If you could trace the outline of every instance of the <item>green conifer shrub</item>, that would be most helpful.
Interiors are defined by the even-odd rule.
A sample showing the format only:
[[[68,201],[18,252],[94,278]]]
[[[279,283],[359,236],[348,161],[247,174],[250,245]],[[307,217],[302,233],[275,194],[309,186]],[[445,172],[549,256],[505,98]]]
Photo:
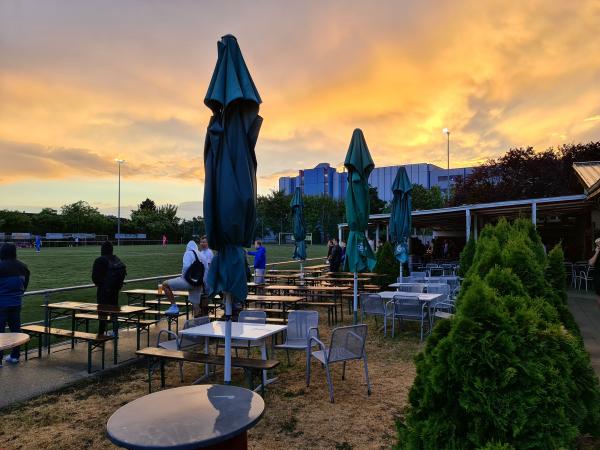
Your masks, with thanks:
[[[600,390],[598,381],[578,334],[570,331],[571,324],[565,322],[565,293],[547,278],[559,276],[560,251],[555,251],[548,259],[543,253],[540,241],[532,225],[521,219],[512,224],[502,219],[496,226],[485,227],[476,245],[473,260],[461,289],[454,319],[439,322],[428,339],[424,351],[416,357],[417,375],[409,395],[409,406],[404,422],[398,424],[398,449],[470,449],[485,448],[548,449],[573,447],[576,438],[585,433],[600,436]]]
[[[384,277],[380,277],[378,281],[383,286],[387,286],[390,284],[395,282],[399,276],[399,272],[400,268],[398,260],[395,258],[393,248],[389,242],[385,242],[377,251],[376,256],[377,261],[374,269],[375,273],[386,275]],[[407,277],[408,275],[407,271],[403,272]]]

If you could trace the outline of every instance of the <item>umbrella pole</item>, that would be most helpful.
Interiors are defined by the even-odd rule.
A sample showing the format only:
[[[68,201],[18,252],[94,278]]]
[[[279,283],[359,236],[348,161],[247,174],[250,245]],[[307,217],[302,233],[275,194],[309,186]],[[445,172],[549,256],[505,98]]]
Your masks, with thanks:
[[[354,272],[353,293],[353,314],[354,324],[356,325],[358,322],[358,311],[357,313],[358,305],[358,281],[357,272]]]
[[[226,322],[225,333],[225,344],[224,367],[224,384],[229,385],[231,382],[231,330],[232,302],[231,293],[225,293],[225,318]]]
[[[304,283],[304,269],[303,262],[301,259],[300,266],[300,284],[303,285]]]

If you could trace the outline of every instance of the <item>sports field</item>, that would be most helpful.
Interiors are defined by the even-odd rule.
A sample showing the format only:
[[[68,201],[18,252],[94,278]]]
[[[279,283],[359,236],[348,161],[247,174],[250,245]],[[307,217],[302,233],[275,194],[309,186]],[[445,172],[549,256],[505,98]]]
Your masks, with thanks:
[[[39,255],[32,249],[18,249],[18,258],[27,265],[32,273],[28,291],[91,284],[91,271],[93,262],[100,253],[100,246],[79,246],[81,247],[43,248]],[[115,248],[115,252],[127,266],[127,279],[141,278],[180,273],[184,245],[170,245],[166,248],[156,245],[130,245]],[[43,296],[24,296],[22,315],[22,323],[43,319],[43,310],[40,306],[43,302]],[[267,245],[267,263],[290,261],[293,253],[293,245]],[[95,292],[92,288],[68,293],[51,294],[50,302],[69,300],[86,301],[95,302]],[[326,246],[308,246],[308,258],[326,257]],[[127,288],[156,287],[156,282],[127,285]],[[298,263],[292,263],[288,267],[297,267]],[[252,265],[252,256],[248,262]]]

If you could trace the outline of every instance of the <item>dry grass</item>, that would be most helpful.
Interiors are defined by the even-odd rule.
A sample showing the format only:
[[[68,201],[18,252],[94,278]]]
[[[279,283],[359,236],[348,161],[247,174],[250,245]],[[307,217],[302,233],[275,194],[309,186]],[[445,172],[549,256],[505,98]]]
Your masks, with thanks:
[[[278,356],[282,363],[278,372],[279,381],[269,386],[266,398],[266,411],[260,423],[249,432],[249,447],[253,449],[372,449],[389,448],[395,441],[395,418],[401,414],[407,403],[408,392],[415,375],[413,357],[421,347],[414,331],[391,340],[375,330],[374,322],[369,322],[370,327],[367,348],[373,395],[367,396],[362,364],[358,362],[349,363],[346,372],[346,380],[341,380],[341,365],[334,365],[333,375],[335,404],[329,402],[324,371],[313,361],[311,387],[305,386],[305,362],[300,352],[293,356],[293,366],[287,367],[283,352]],[[0,448],[13,449],[97,449],[114,448],[106,437],[105,426],[110,415],[121,406],[147,393],[146,370],[142,367],[128,369],[122,374],[104,377],[0,411]],[[167,387],[180,386],[177,366],[172,364],[167,367]],[[192,382],[203,369],[199,366],[187,364],[184,371],[186,384]],[[330,331],[327,326],[321,326],[322,337],[327,341]],[[243,384],[241,373],[236,372],[238,384]]]

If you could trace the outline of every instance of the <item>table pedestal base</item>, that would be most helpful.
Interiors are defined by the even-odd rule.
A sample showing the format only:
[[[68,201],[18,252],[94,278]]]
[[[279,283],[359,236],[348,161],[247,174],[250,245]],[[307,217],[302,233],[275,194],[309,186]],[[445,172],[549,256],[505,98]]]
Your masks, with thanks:
[[[245,431],[240,434],[229,440],[210,446],[206,447],[202,447],[202,449],[207,450],[247,450],[247,432]]]

